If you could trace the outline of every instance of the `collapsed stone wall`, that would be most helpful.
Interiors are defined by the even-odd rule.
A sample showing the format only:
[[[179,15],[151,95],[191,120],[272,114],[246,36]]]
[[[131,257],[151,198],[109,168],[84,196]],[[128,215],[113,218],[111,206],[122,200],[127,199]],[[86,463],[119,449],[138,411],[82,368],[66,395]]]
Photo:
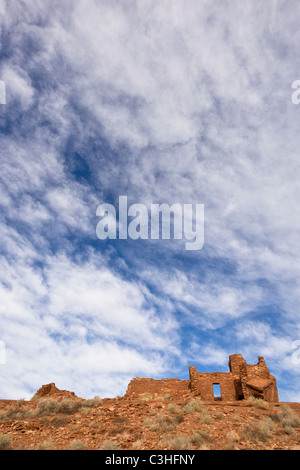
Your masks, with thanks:
[[[220,385],[221,399],[225,401],[230,401],[246,399],[252,396],[274,403],[279,401],[277,386],[275,377],[271,375],[266,365],[264,358],[260,356],[258,358],[258,363],[254,365],[248,365],[241,354],[229,355],[229,373],[205,373],[197,372],[195,367],[190,367],[190,387],[194,394],[198,395],[204,400],[212,400],[216,399],[213,388],[214,384]]]
[[[126,392],[125,396],[129,397],[132,396],[137,397],[147,393],[154,397],[159,396],[163,396],[168,393],[173,396],[191,393],[195,396],[199,396],[203,401],[212,401],[216,400],[231,401],[246,399],[252,396],[264,399],[269,402],[277,403],[279,400],[277,387],[275,377],[270,374],[263,357],[259,356],[257,365],[248,365],[241,354],[229,355],[229,372],[223,372],[205,373],[197,371],[195,366],[189,367],[189,380],[171,379],[158,380],[149,378],[136,378],[131,381]],[[215,396],[214,391],[214,385],[220,387],[221,396]]]
[[[278,402],[279,400],[277,386],[275,377],[271,375],[266,365],[263,357],[259,356],[258,359],[258,363],[254,365],[243,364],[240,371],[242,388],[244,397],[247,398],[253,396],[264,399],[270,402]]]
[[[177,395],[182,395],[190,392],[189,387],[189,380],[171,379],[163,379],[161,380],[149,378],[134,378],[129,384],[126,392],[125,397],[139,397],[146,393],[151,395],[153,397],[164,396],[169,393],[173,397]]]

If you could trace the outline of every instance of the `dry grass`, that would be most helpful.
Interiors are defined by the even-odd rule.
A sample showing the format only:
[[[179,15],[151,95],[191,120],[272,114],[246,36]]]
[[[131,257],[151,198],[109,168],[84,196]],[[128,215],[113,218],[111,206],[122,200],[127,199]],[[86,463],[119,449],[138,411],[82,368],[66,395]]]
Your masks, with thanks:
[[[104,440],[101,445],[99,450],[118,450],[120,449],[120,445],[115,441],[111,440]]]
[[[269,403],[264,400],[260,398],[257,398],[253,396],[250,396],[247,400],[247,405],[259,409],[268,410],[269,408]]]
[[[23,403],[23,401],[19,400],[16,404],[9,406],[7,410],[1,412],[0,415],[0,421],[4,422],[4,421],[28,419],[32,417],[32,413],[28,410],[26,410],[22,409]]]
[[[143,439],[139,439],[132,444],[132,448],[135,450],[139,450],[143,447],[144,441]]]
[[[195,413],[198,414],[199,419],[202,424],[211,424],[213,421],[207,410],[204,408],[203,403],[200,398],[194,398],[190,400],[189,401],[189,402],[183,406],[182,411],[183,409],[184,413],[191,414]]]
[[[86,407],[89,408],[97,408],[101,406],[103,402],[103,400],[99,397],[97,396],[91,399],[85,399],[81,406],[84,408]]]
[[[58,413],[68,414],[72,414],[77,412],[79,410],[82,405],[80,401],[75,400],[67,398],[65,398],[58,403]]]
[[[66,398],[60,401],[53,398],[42,398],[37,401],[37,405],[34,411],[34,416],[39,417],[48,416],[61,413],[64,414],[72,414],[77,412],[82,405],[80,401],[74,400],[70,398]]]
[[[271,418],[270,417],[266,417],[266,418],[260,420],[256,423],[252,425],[248,424],[245,425],[243,429],[243,434],[244,438],[253,442],[259,443],[260,442],[264,442],[268,440],[274,428],[274,424]]]
[[[70,423],[71,421],[72,420],[68,417],[62,416],[55,416],[49,421],[49,425],[53,426],[57,428],[64,427]]]
[[[271,418],[276,422],[280,423],[283,428],[285,433],[291,435],[295,434],[294,433],[294,429],[300,427],[300,418],[296,412],[289,406],[285,404],[284,403],[281,408],[276,414],[270,415],[270,419]]]
[[[163,443],[169,447],[173,450],[189,450],[191,447],[191,439],[186,436],[177,436],[173,437],[166,437],[163,442]]]
[[[150,393],[146,392],[144,393],[139,395],[140,400],[145,401],[149,401],[153,399],[152,395]]]
[[[82,441],[78,440],[74,440],[67,448],[66,450],[87,450],[87,448],[86,444]]]
[[[0,434],[0,450],[8,450],[10,449],[11,441],[11,437],[9,435],[5,434]]]
[[[227,438],[227,442],[225,446],[224,450],[235,450],[238,442],[239,442],[239,435],[234,431],[230,431],[228,434]]]
[[[44,442],[39,444],[37,448],[37,450],[44,450],[48,451],[51,450],[55,450],[55,446],[53,442],[51,441],[46,441]]]
[[[57,400],[56,400],[52,398],[43,398],[37,401],[37,405],[34,412],[34,415],[38,417],[47,416],[58,413],[59,406]]]
[[[172,430],[174,426],[176,423],[174,422],[174,418],[172,419],[169,417],[164,416],[163,414],[158,414],[155,418],[149,419],[144,420],[144,425],[149,427],[149,430],[153,432],[161,431],[162,432],[166,432]]]
[[[179,406],[175,404],[170,403],[168,406],[168,410],[170,414],[177,414],[181,412],[181,410],[180,406]]]
[[[182,408],[185,413],[190,413],[188,414],[200,412],[203,410],[203,402],[198,398],[192,398],[188,403],[183,406],[183,408]]]
[[[193,434],[191,437],[191,442],[196,445],[202,444],[205,439],[207,438],[207,434],[206,431],[202,430],[197,431],[199,432]]]

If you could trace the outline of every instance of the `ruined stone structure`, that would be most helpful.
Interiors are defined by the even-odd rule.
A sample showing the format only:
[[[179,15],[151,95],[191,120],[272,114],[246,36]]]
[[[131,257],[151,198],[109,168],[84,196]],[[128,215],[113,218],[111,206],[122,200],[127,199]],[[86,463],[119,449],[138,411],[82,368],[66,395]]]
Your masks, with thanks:
[[[230,372],[202,373],[196,371],[196,367],[189,367],[190,377],[190,388],[193,393],[200,396],[204,400],[209,400],[220,399],[227,401],[246,399],[252,396],[263,399],[269,402],[278,402],[279,400],[275,377],[270,374],[263,357],[259,356],[257,365],[248,365],[244,359],[240,354],[229,355],[229,366]],[[215,396],[214,391],[214,385],[218,385],[220,392],[220,396]]]
[[[229,372],[222,372],[206,373],[198,372],[194,366],[189,367],[189,380],[169,379],[159,380],[144,378],[136,378],[131,381],[126,392],[126,396],[139,396],[144,393],[148,393],[154,396],[163,396],[169,392],[172,396],[190,394],[194,396],[198,396],[204,401],[213,401],[217,400],[228,401],[233,401],[246,399],[252,396],[263,399],[269,402],[277,403],[279,401],[276,381],[275,377],[270,374],[263,357],[259,356],[257,365],[248,365],[241,354],[234,354],[229,356]],[[218,388],[218,393],[214,390]]]

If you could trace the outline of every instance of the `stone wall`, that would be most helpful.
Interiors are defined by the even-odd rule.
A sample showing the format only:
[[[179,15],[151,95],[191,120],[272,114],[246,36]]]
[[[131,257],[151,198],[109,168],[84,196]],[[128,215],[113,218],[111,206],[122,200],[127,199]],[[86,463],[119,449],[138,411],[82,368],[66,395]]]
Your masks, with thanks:
[[[203,373],[196,371],[196,367],[190,367],[190,386],[191,390],[194,394],[199,396],[204,400],[215,400],[213,389],[213,384],[219,384],[221,391],[221,399],[225,401],[232,401],[246,399],[252,396],[263,399],[269,402],[278,402],[279,400],[275,377],[271,375],[266,365],[264,358],[260,356],[258,358],[258,363],[254,365],[248,365],[241,354],[229,355],[229,366],[230,372],[226,373]]]
[[[197,372],[195,367],[190,367],[190,388],[194,395],[198,395],[202,400],[207,401],[212,401],[221,399],[225,401],[234,401],[239,399],[240,395],[237,389],[236,384],[239,380],[239,376],[234,376],[230,373],[215,372],[217,373],[205,373]],[[214,392],[214,384],[220,386],[221,397],[215,397]]]
[[[171,379],[164,379],[160,380],[149,378],[134,378],[129,384],[125,396],[130,397],[130,396],[137,397],[142,395],[146,393],[152,395],[153,398],[160,396],[164,397],[168,392],[173,397],[177,395],[182,395],[190,392],[189,387],[189,380]]]
[[[241,354],[229,355],[229,372],[221,372],[205,373],[197,371],[195,366],[189,367],[189,380],[171,379],[158,380],[149,378],[136,378],[131,381],[126,392],[125,396],[140,396],[144,394],[149,394],[153,397],[164,396],[169,393],[173,396],[179,395],[182,396],[190,393],[194,396],[198,396],[205,401],[212,401],[216,400],[231,401],[246,399],[252,396],[263,399],[269,402],[277,403],[279,400],[275,377],[270,374],[263,357],[259,356],[257,365],[248,365]],[[214,389],[214,384],[220,387],[221,397],[215,396]]]

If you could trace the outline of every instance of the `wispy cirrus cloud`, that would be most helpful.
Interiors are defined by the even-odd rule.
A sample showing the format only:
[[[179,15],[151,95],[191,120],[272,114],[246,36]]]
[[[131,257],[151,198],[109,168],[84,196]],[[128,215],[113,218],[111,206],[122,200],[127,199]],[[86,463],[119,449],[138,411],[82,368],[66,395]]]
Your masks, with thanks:
[[[283,362],[291,377],[297,377],[298,371],[289,364],[289,344],[299,333],[299,216],[298,108],[290,103],[290,85],[299,72],[297,45],[299,5],[295,2],[236,3],[220,2],[151,2],[85,1],[39,2],[3,1],[0,78],[6,82],[7,104],[1,108],[0,180],[3,325],[1,334],[8,344],[13,366],[0,369],[7,381],[7,395],[17,393],[19,371],[17,357],[22,357],[22,390],[53,375],[68,381],[68,387],[77,391],[77,383],[82,383],[82,394],[95,390],[85,372],[100,374],[108,385],[103,393],[120,390],[130,374],[172,374],[175,357],[177,371],[185,375],[186,360],[194,360],[202,348],[202,364],[217,366],[232,348],[253,357],[253,349],[264,353],[280,376]],[[98,243],[95,232],[97,204],[117,201],[119,194],[127,194],[132,203],[205,203],[205,246],[199,253],[183,253],[181,243]],[[40,360],[37,373],[32,369],[36,356]],[[31,342],[26,345],[19,339],[30,334]]]

